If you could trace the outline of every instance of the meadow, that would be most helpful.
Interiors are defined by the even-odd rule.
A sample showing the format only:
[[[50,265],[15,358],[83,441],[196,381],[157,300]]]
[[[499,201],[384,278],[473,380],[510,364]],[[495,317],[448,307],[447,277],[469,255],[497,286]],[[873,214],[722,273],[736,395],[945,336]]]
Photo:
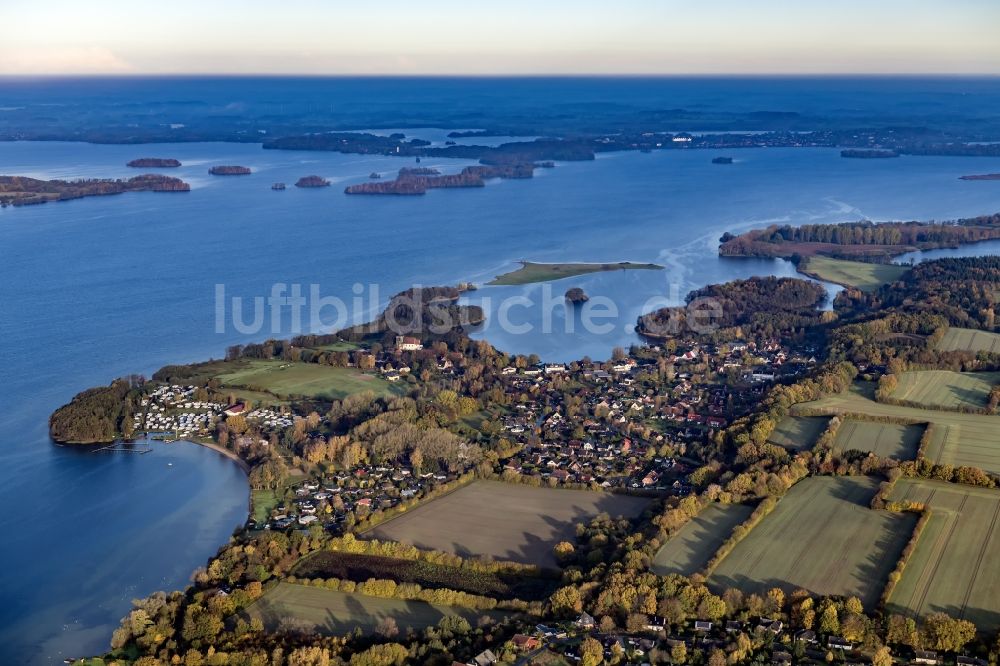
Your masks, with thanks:
[[[900,460],[911,460],[916,458],[920,440],[926,427],[919,425],[904,425],[863,421],[847,419],[838,428],[833,446],[841,451],[854,450],[874,453],[881,457],[891,457]]]
[[[930,506],[931,516],[887,605],[889,612],[923,616],[932,612],[942,611],[975,622],[980,630],[993,631],[1000,627],[1000,561],[993,558],[1000,548],[1000,491],[917,479],[900,479],[889,497],[893,500],[910,500]]]
[[[245,610],[245,615],[250,618],[261,618],[266,631],[272,632],[288,626],[317,632],[324,635],[342,635],[359,628],[365,633],[373,633],[382,619],[392,618],[403,634],[409,626],[418,630],[437,625],[442,618],[449,615],[464,616],[473,626],[482,615],[500,619],[509,613],[437,605],[419,601],[377,597],[281,582]]]
[[[977,467],[989,472],[1000,473],[1000,416],[926,409],[880,403],[871,399],[873,388],[870,383],[859,382],[846,392],[825,397],[819,400],[798,405],[793,410],[821,411],[830,415],[856,413],[878,418],[891,418],[934,423],[934,428],[925,455],[935,463]]]
[[[498,599],[542,600],[548,597],[558,585],[558,581],[551,578],[530,576],[504,572],[484,572],[430,562],[364,554],[327,551],[319,551],[306,557],[295,566],[291,573],[298,578],[334,578],[363,582],[371,578],[393,580],[399,583],[415,583],[424,588],[445,588]]]
[[[704,570],[706,565],[719,548],[731,535],[735,527],[747,519],[753,511],[753,507],[748,505],[712,503],[708,505],[698,515],[685,525],[662,546],[654,557],[650,570],[658,575],[666,575],[674,573],[688,576]]]
[[[913,514],[895,514],[870,510],[869,504],[880,483],[875,479],[864,477],[810,477],[795,485],[768,516],[743,539],[712,573],[708,582],[715,588],[737,587],[745,592],[762,592],[776,585],[788,591],[801,587],[817,595],[858,596],[868,609],[873,608],[911,533],[917,519]]]
[[[856,288],[866,292],[872,291],[885,284],[897,280],[910,268],[893,264],[880,264],[836,259],[819,255],[808,257],[805,267],[799,269],[804,273],[818,278],[825,281]]]
[[[366,532],[363,537],[403,542],[424,549],[438,550],[466,557],[482,556],[551,568],[558,567],[552,548],[561,541],[575,542],[575,523],[588,521],[600,513],[637,518],[651,501],[644,498],[581,490],[539,488],[491,481],[477,481],[449,494],[422,505]]]
[[[1000,353],[1000,334],[973,329],[954,327],[950,327],[936,347],[939,351],[960,351]]]
[[[979,409],[985,406],[993,386],[1000,381],[1000,372],[957,372],[946,370],[921,370],[903,372],[898,379],[898,385],[891,397],[894,399],[917,404],[932,409]]]
[[[372,391],[380,395],[398,394],[402,389],[373,374],[367,374],[355,368],[343,368],[307,363],[293,363],[277,360],[242,360],[233,362],[216,375],[224,387],[236,387],[267,392],[278,397],[301,396],[313,398],[341,399],[349,395],[366,391]]]
[[[829,424],[829,417],[798,416],[787,416],[781,420],[772,432],[769,438],[769,442],[795,451],[811,449]]]

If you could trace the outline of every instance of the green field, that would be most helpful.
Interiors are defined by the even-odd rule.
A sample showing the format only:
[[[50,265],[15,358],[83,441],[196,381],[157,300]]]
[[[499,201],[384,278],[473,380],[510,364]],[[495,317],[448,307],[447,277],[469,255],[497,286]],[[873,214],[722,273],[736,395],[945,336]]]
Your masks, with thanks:
[[[312,630],[324,635],[344,635],[359,626],[364,633],[372,633],[382,619],[390,617],[395,620],[401,633],[405,635],[407,626],[418,630],[437,625],[445,615],[458,615],[467,619],[474,627],[479,617],[487,616],[501,620],[507,613],[435,605],[419,601],[381,598],[283,582],[271,589],[244,611],[248,618],[260,617],[269,632],[277,631],[289,622],[298,628]]]
[[[804,267],[799,268],[802,272],[825,281],[856,288],[866,292],[873,291],[884,284],[897,280],[910,268],[891,264],[879,264],[836,259],[819,255],[815,255],[807,259]]]
[[[928,458],[938,463],[959,466],[971,466],[995,473],[1000,473],[1000,416],[964,413],[906,407],[879,403],[872,400],[873,386],[869,383],[859,382],[845,393],[828,396],[817,401],[800,404],[799,408],[822,410],[830,414],[857,413],[877,417],[887,417],[934,423],[933,433],[925,454]]]
[[[939,611],[975,622],[980,630],[994,632],[1000,625],[1000,561],[994,558],[1000,550],[1000,491],[915,479],[899,479],[890,499],[917,501],[931,506],[931,516],[905,569],[888,603],[888,612],[903,613],[920,616]]]
[[[769,442],[795,451],[811,449],[827,427],[830,417],[813,417],[789,416],[782,419],[775,428],[769,438]]]
[[[966,328],[950,327],[936,348],[941,351],[960,351],[1000,353],[1000,334]]]
[[[654,558],[650,570],[658,575],[666,575],[674,573],[688,576],[703,570],[722,543],[730,537],[734,528],[748,518],[753,511],[753,507],[746,505],[724,504],[713,503],[708,505],[700,514],[686,524],[661,547]]]
[[[891,457],[900,460],[911,460],[916,458],[920,440],[925,428],[919,425],[903,425],[852,420],[848,419],[841,424],[834,440],[834,447],[842,451],[855,450],[874,453],[881,457]]]
[[[615,263],[538,263],[522,261],[520,268],[498,276],[487,285],[519,285],[556,280],[597,272],[621,270],[662,270],[663,266],[650,263],[619,262]]]
[[[955,372],[947,370],[904,371],[899,377],[897,389],[891,394],[894,399],[917,403],[930,408],[942,408],[947,409],[968,408],[977,409],[985,406],[993,386],[1000,381],[1000,372]]]
[[[233,362],[216,376],[224,387],[237,387],[264,391],[279,397],[300,396],[315,398],[340,399],[352,394],[371,390],[380,395],[399,394],[403,387],[392,384],[373,374],[364,373],[354,368],[340,368],[317,364],[293,363],[277,360],[241,360]]]
[[[777,585],[788,591],[801,587],[817,595],[856,595],[869,608],[873,608],[902,550],[909,539],[917,519],[913,514],[895,514],[870,510],[869,504],[880,483],[876,479],[867,477],[810,477],[795,485],[768,516],[744,538],[720,564],[709,578],[709,584],[718,589],[732,587],[759,593]]]
[[[420,548],[449,552],[463,557],[485,555],[498,559],[554,568],[558,565],[552,550],[559,541],[575,542],[575,523],[586,522],[601,513],[632,518],[639,516],[651,500],[644,498],[583,490],[539,488],[488,481],[477,481],[445,496],[424,504],[365,533],[366,537],[408,543]]]

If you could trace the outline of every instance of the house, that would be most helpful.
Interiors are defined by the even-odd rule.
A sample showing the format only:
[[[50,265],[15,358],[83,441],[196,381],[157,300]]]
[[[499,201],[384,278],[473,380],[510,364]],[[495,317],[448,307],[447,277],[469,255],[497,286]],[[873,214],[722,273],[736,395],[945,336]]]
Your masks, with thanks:
[[[498,657],[490,650],[488,649],[477,655],[474,659],[475,666],[491,666],[499,661]]]
[[[837,649],[845,651],[851,651],[853,648],[853,644],[842,637],[832,636],[827,639],[827,647],[831,649]]]
[[[587,630],[592,629],[596,626],[596,622],[593,616],[585,612],[582,612],[575,622],[576,626],[582,629],[586,629]]]
[[[694,627],[696,632],[711,632],[713,625],[713,623],[709,621],[702,621],[700,620],[695,622]]]
[[[913,663],[918,664],[922,664],[928,666],[937,666],[939,660],[937,652],[926,650],[915,650]]]
[[[760,618],[757,628],[759,630],[767,631],[775,635],[777,635],[781,633],[783,629],[783,623],[779,620],[773,620],[766,618]]]
[[[529,651],[537,649],[542,645],[538,638],[522,634],[516,634],[512,637],[511,641],[519,651]]]
[[[726,622],[725,629],[726,633],[739,633],[742,629],[742,623],[734,620],[730,620]]]
[[[956,666],[988,666],[988,662],[985,660],[973,657],[962,655],[956,656]]]
[[[817,636],[815,631],[809,630],[804,630],[795,635],[795,640],[801,642],[808,644],[817,644]]]
[[[423,346],[419,339],[417,338],[406,336],[396,336],[396,351],[415,351],[422,350]]]
[[[239,402],[234,404],[225,410],[224,414],[227,416],[235,416],[243,414],[246,410],[246,406],[245,403]]]

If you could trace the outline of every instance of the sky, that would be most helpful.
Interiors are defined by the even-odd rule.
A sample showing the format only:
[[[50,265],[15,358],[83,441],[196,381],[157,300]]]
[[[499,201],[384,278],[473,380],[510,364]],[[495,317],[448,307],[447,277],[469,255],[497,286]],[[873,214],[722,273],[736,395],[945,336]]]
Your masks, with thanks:
[[[0,0],[0,74],[357,74],[418,75],[445,74],[729,74],[930,73],[1000,74],[1000,0],[986,0],[548,0],[488,2],[441,0],[268,0],[173,0],[164,3],[147,0]]]

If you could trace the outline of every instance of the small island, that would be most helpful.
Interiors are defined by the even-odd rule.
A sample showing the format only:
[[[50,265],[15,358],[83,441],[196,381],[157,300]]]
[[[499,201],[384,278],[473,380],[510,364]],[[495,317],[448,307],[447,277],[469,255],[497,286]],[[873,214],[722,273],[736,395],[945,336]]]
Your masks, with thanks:
[[[381,174],[377,172],[372,172],[369,176],[369,178],[374,180],[379,179],[381,179]]]
[[[839,153],[842,158],[870,159],[891,158],[896,158],[900,156],[900,153],[894,150],[882,149],[845,149]]]
[[[525,261],[521,261],[521,268],[498,276],[487,284],[491,286],[507,286],[520,285],[555,280],[597,272],[624,270],[662,270],[663,266],[650,263],[619,262],[615,263],[537,263]]]
[[[964,175],[959,177],[960,180],[973,181],[977,181],[1000,180],[1000,173],[990,173],[988,174],[968,175]]]
[[[222,166],[214,166],[209,169],[209,174],[221,176],[248,175],[252,173],[250,167],[231,165],[224,165]]]
[[[538,165],[531,163],[514,163],[499,165],[486,165],[465,167],[459,174],[442,174],[436,169],[426,167],[400,168],[396,179],[389,181],[369,182],[348,186],[345,190],[345,194],[390,195],[424,195],[428,189],[484,187],[487,180],[495,178],[508,179],[521,179],[532,178],[534,170]]]
[[[572,287],[565,292],[565,299],[572,304],[581,304],[586,302],[589,300],[589,296],[585,293],[583,289],[578,287]]]
[[[282,191],[286,189],[286,187],[285,183],[281,182],[275,182],[277,183],[272,184],[271,189],[277,191]]]
[[[181,162],[175,159],[169,158],[150,158],[139,158],[128,162],[126,166],[134,168],[175,168],[181,166]]]
[[[295,184],[296,187],[303,188],[318,188],[330,186],[330,181],[318,175],[311,175],[300,178]]]
[[[733,164],[733,158],[731,157],[719,156],[721,157],[716,157],[712,159],[712,164],[729,165]]]
[[[60,180],[43,180],[19,176],[0,176],[0,206],[19,206],[45,203],[49,201],[56,201],[140,191],[163,192],[190,192],[190,185],[184,181],[177,178],[153,174],[145,174],[124,180],[118,179],[90,179],[70,181]]]

